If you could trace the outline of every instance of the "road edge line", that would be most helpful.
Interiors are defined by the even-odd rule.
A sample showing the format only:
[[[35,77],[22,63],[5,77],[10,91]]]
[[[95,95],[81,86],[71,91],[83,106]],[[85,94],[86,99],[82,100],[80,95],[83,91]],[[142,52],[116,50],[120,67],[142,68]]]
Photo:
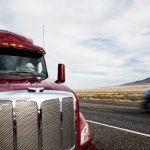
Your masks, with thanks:
[[[106,124],[104,124],[102,123],[89,120],[85,120],[88,122],[96,124],[103,126],[104,126],[116,129],[128,132],[140,135],[148,137],[150,137],[150,135],[148,134],[143,133],[131,130],[118,127]]]

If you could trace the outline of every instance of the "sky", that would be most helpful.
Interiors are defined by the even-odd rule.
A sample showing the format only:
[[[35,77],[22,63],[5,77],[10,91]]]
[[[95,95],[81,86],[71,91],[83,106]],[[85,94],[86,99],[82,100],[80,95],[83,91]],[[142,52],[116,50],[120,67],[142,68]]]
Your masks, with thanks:
[[[0,29],[14,32],[25,36],[33,40],[36,45],[43,47],[43,24],[44,26],[44,47],[47,53],[45,57],[50,78],[57,79],[57,67],[58,63],[62,63],[66,65],[66,84],[74,89],[82,89],[102,87],[118,85],[125,83],[143,79],[149,77],[150,77],[150,0],[1,0],[0,9]]]

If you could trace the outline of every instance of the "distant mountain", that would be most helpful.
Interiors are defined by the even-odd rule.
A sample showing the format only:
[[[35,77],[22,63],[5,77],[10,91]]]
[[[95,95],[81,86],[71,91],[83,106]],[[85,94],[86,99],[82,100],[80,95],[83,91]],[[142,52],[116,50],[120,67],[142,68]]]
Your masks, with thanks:
[[[142,80],[141,80],[129,83],[123,84],[120,86],[130,86],[139,85],[150,84],[150,77]]]

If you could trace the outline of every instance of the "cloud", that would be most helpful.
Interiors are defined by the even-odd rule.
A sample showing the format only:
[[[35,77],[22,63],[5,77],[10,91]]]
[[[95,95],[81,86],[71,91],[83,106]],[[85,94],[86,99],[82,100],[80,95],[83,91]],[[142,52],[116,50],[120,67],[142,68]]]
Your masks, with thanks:
[[[150,76],[149,68],[150,64],[149,56],[150,54],[149,47],[150,49],[150,20],[149,16],[150,12],[150,1],[146,0],[105,0],[101,1],[97,0],[78,0],[74,1],[66,0],[25,0],[27,1],[10,0],[6,1],[2,0],[0,7],[1,12],[0,17],[0,28],[12,31],[23,35],[33,39],[35,44],[42,46],[43,44],[42,29],[43,23],[45,26],[45,48],[47,52],[46,59],[47,65],[49,72],[49,76],[53,78],[57,77],[57,63],[66,63],[67,82],[66,83],[73,88],[85,88],[106,86],[111,85],[115,85],[144,78]]]

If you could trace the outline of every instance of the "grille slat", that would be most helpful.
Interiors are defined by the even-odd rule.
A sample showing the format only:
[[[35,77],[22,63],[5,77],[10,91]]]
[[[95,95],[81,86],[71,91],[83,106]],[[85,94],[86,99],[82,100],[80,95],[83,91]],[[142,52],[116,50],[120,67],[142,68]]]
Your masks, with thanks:
[[[11,101],[0,101],[0,149],[5,150],[12,150],[14,148],[13,139],[13,125],[12,110],[12,105]]]
[[[17,134],[17,144],[18,150],[38,150],[38,119],[37,114],[38,114],[37,110],[37,106],[36,102],[22,101],[17,101],[16,104],[16,116]]]
[[[48,100],[43,102],[41,106],[42,110],[42,139],[43,145],[42,149],[45,150],[60,150],[60,106],[58,98],[53,100]]]
[[[74,118],[75,120],[74,115],[74,107],[73,98],[63,98],[62,101],[62,126],[63,130],[62,135],[62,149],[65,150],[73,148],[75,143],[75,131],[74,120],[75,122]]]

